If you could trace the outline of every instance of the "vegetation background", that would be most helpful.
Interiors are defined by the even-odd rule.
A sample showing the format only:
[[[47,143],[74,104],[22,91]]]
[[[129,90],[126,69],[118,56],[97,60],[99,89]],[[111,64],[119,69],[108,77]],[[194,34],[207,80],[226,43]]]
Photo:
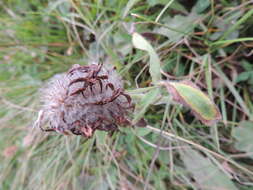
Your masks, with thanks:
[[[253,64],[253,0],[149,0],[145,1],[131,0],[0,0],[0,172],[0,189],[5,190],[34,189],[47,190],[51,189],[134,190],[143,189],[158,190],[200,190],[253,190]],[[38,89],[54,74],[67,71],[72,64],[84,65],[100,59],[107,61],[116,66],[119,73],[124,79],[126,88],[137,104],[136,113],[140,113],[147,121],[150,127],[144,128],[121,127],[119,131],[111,135],[98,131],[93,138],[87,140],[79,136],[65,136],[53,133],[47,134],[32,128],[40,106]],[[142,34],[154,49],[159,58],[164,80],[191,80],[210,96],[221,110],[222,121],[211,127],[202,124],[191,114],[190,110],[174,103],[167,93],[162,92],[162,96],[151,96],[153,92],[149,70],[149,57],[146,52],[133,48],[132,31]]]

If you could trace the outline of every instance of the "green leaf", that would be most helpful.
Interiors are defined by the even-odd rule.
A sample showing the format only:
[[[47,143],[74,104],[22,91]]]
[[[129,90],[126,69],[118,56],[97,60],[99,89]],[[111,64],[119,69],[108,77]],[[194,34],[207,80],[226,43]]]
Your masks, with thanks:
[[[196,25],[197,25],[196,21],[200,18],[200,15],[198,15],[194,12],[193,12],[186,16],[178,15],[177,15],[172,18],[168,16],[163,19],[165,27],[163,27],[157,28],[153,31],[159,34],[163,35],[169,38],[169,41],[175,43],[179,41],[184,37],[187,36],[193,32]]]
[[[249,62],[245,60],[242,60],[242,64],[241,65],[244,69],[246,71],[253,71],[253,65]],[[252,39],[253,41],[253,38]]]
[[[236,23],[238,19],[242,16],[243,12],[242,10],[235,10],[225,18],[215,19],[213,23],[214,26],[218,28],[217,32],[215,32],[212,34],[211,34],[209,38],[213,41],[216,41],[212,44],[217,45],[229,44],[247,40],[247,38],[238,38],[239,34],[239,30],[235,30],[232,32],[222,40],[217,41],[215,40],[218,40],[228,29],[231,25],[231,23]]]
[[[165,5],[167,1],[165,0],[147,0],[148,5],[150,6],[154,6],[158,4],[160,4]]]
[[[195,116],[205,124],[208,125],[212,125],[216,123],[217,121],[221,119],[221,116],[219,111],[216,105],[210,100],[208,96],[201,91],[196,85],[189,81],[174,82],[170,81],[166,81],[166,82],[161,83],[166,86],[167,89],[172,96],[175,101],[186,106],[190,108]]]
[[[139,136],[143,136],[142,137],[147,135],[148,134],[152,132],[152,130],[151,129],[139,127],[140,128],[135,128],[135,134]]]
[[[236,22],[234,24],[230,24],[229,28],[226,28],[226,30],[220,40],[226,39],[230,34],[236,30],[245,22],[252,17],[253,13],[253,9],[249,9],[248,12],[244,13],[242,17]]]
[[[136,123],[145,113],[150,104],[154,103],[156,100],[160,92],[160,89],[156,88],[151,90],[146,94],[144,96],[141,100],[139,104],[136,105],[135,114],[133,121],[133,123]]]
[[[245,71],[247,72],[243,72],[239,74],[235,81],[237,83],[244,81],[245,81],[249,80],[252,75],[253,75],[253,71]]]
[[[132,42],[135,48],[143,50],[148,52],[148,53],[150,57],[149,66],[149,71],[152,78],[153,83],[156,83],[161,80],[160,66],[160,62],[159,58],[157,54],[153,48],[150,44],[144,37],[137,33],[133,33],[132,40]]]
[[[241,123],[240,121],[239,127],[233,128],[232,132],[232,136],[236,138],[235,146],[238,150],[247,152],[248,153],[252,153],[249,155],[252,159],[253,157],[253,145],[252,141],[253,127],[253,122],[249,121],[242,121]]]
[[[187,12],[187,11],[184,6],[177,1],[174,0],[170,6],[168,7],[171,9],[172,9],[183,12]],[[147,0],[147,2],[150,7],[154,6],[158,4],[161,5],[165,5],[165,6],[169,3],[171,3],[167,0]]]
[[[189,149],[184,149],[181,154],[182,159],[187,169],[192,175],[200,189],[212,189],[233,190],[237,190],[236,186],[233,183],[224,173],[221,169],[217,166],[207,157],[205,157],[197,151],[193,149],[187,148]]]
[[[201,13],[207,9],[210,5],[210,0],[198,0],[195,6],[196,11],[197,13]]]

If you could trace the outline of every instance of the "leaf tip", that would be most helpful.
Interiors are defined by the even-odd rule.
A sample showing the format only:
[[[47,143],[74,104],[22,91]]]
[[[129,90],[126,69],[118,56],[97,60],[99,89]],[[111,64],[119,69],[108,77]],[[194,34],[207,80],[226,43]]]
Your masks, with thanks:
[[[195,84],[190,81],[183,81],[177,82],[171,81],[167,81],[165,82],[161,82],[160,84],[165,86],[172,97],[174,101],[187,107],[190,108],[194,116],[207,126],[211,126],[217,123],[222,118],[218,108],[208,96],[198,88]]]

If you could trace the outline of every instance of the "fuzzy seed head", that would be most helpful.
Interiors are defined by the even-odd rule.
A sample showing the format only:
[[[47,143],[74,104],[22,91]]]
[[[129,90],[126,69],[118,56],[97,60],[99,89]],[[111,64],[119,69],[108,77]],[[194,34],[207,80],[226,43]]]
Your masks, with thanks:
[[[42,130],[50,131],[54,131],[65,134],[71,133],[88,137],[92,136],[95,130],[99,130],[112,131],[117,129],[117,125],[124,124],[130,124],[127,118],[128,110],[133,107],[132,105],[130,96],[125,93],[123,87],[123,83],[121,78],[113,67],[109,65],[106,66],[102,65],[93,64],[86,66],[82,66],[75,64],[68,72],[56,75],[50,79],[46,85],[40,90],[41,94],[42,107],[35,125],[39,126]],[[48,123],[50,127],[44,129],[42,128]]]

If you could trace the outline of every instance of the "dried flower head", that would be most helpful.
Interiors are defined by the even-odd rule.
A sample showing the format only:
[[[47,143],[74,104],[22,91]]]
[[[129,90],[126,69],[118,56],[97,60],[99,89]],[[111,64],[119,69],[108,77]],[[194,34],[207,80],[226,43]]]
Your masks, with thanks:
[[[81,66],[76,64],[66,73],[58,74],[51,78],[44,88],[41,89],[43,107],[39,114],[38,118],[35,124],[45,131],[54,131],[65,134],[72,133],[76,135],[81,135],[87,137],[91,137],[95,130],[113,131],[117,129],[117,125],[126,124],[130,124],[127,116],[129,109],[133,107],[130,96],[125,93],[123,87],[122,80],[119,76],[114,68],[108,65],[106,67],[102,64],[93,64],[86,66]],[[50,128],[45,129],[41,127],[49,123]]]

